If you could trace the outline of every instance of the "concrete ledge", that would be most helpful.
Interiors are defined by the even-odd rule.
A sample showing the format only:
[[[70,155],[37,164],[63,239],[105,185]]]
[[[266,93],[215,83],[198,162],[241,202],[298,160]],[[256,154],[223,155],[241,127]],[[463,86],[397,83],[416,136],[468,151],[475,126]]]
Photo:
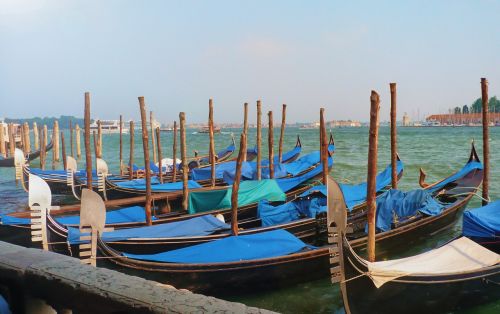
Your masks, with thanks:
[[[43,299],[55,308],[63,308],[70,309],[74,312],[101,313],[125,312],[130,313],[259,313],[272,313],[266,310],[250,307],[240,303],[229,302],[215,298],[180,290],[151,281],[128,275],[115,271],[81,264],[78,259],[37,249],[30,249],[6,243],[0,241],[0,284],[9,288],[12,295],[26,294]]]

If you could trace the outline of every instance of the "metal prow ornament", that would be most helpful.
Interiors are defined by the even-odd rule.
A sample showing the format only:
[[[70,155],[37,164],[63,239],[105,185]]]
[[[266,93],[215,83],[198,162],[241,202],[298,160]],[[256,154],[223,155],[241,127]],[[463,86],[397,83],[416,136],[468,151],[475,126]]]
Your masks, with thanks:
[[[100,195],[93,191],[88,189],[83,189],[82,194],[80,214],[80,221],[79,230],[81,234],[79,239],[85,243],[79,245],[81,262],[85,264],[89,264],[96,267],[97,249],[97,241],[99,236],[104,232],[113,231],[113,228],[105,228],[106,214],[106,210],[104,202]]]

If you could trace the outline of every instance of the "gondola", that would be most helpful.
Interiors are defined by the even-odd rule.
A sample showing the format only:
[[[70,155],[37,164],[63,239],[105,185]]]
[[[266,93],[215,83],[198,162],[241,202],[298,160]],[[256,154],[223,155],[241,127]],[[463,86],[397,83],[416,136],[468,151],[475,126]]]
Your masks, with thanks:
[[[14,167],[15,165],[15,158],[14,156],[6,157],[1,157],[0,155],[0,167]],[[41,152],[41,150],[36,150],[38,151],[31,152],[24,155],[25,161],[29,163],[31,161],[39,157]],[[53,145],[52,141],[46,146],[45,151],[49,151],[52,149]]]
[[[303,156],[292,162],[275,166],[275,177],[280,178],[291,178],[305,175],[309,172],[315,172],[321,168],[321,164],[319,158],[319,150]],[[107,199],[117,199],[146,194],[144,180],[138,181],[130,181],[116,182],[105,179],[105,191]],[[231,161],[217,165],[216,170],[216,178],[219,179],[220,189],[227,189],[227,183],[231,184],[232,176],[234,174],[235,162]],[[152,185],[152,193],[171,193],[171,202],[178,201],[182,193],[182,182],[158,184]],[[193,169],[191,175],[191,179],[188,183],[190,188],[194,191],[202,191],[206,186],[201,185],[199,182],[209,183],[210,173],[210,169]],[[254,179],[256,164],[253,162],[247,162],[246,179]],[[267,161],[262,161],[262,178],[269,178],[269,171],[267,167]],[[335,145],[330,143],[329,148],[330,154],[333,154]],[[196,175],[194,171],[199,171]]]
[[[389,191],[381,198],[377,198],[377,229],[376,238],[379,256],[383,256],[387,251],[400,246],[406,246],[410,243],[425,238],[430,234],[440,231],[454,224],[460,213],[467,205],[476,192],[482,182],[483,172],[483,166],[478,157],[475,148],[472,143],[469,159],[462,169],[448,177],[433,184],[427,185],[425,189],[411,191],[406,193],[396,190]],[[351,246],[361,252],[366,248],[367,238],[365,230],[366,222],[366,211],[360,211],[349,216],[348,223],[353,232],[347,235]],[[418,206],[426,206],[420,210]]]
[[[368,262],[357,254],[346,237],[345,216],[342,211],[333,211],[328,214],[337,217],[331,226],[337,233],[331,235],[332,242],[338,245],[339,251],[334,258],[340,261],[340,269],[335,262],[332,272],[334,275],[333,280],[340,283],[346,313],[387,313],[388,311],[396,313],[448,313],[496,300],[500,294],[500,257],[498,250],[492,251],[464,236],[458,237],[435,249],[417,255],[399,259],[374,262]],[[479,229],[485,227],[479,223]],[[471,230],[478,231],[473,226]]]
[[[280,201],[290,201],[311,187],[305,183],[313,180],[313,185],[317,184],[314,180],[321,175],[321,167],[315,167],[315,169],[294,177],[273,180],[251,181],[242,184],[243,189],[240,189],[240,194],[244,195],[244,202],[240,200],[239,215],[240,219],[256,218],[257,204],[261,198],[278,200],[278,195],[283,195]],[[229,218],[229,210],[227,204],[228,189],[221,191],[227,194],[221,197],[220,190],[211,189],[203,191],[190,193],[190,204],[193,204],[188,212],[182,210],[164,213],[160,209],[172,195],[168,193],[153,194],[153,201],[156,203],[153,224],[159,224],[212,214],[213,215],[222,214]],[[135,227],[144,225],[145,221],[144,205],[145,197],[141,196],[120,200],[112,200],[107,202],[109,205],[108,209],[116,216],[125,217],[129,220],[119,222],[111,224],[112,227],[125,228]],[[29,212],[5,214],[0,221],[0,240],[3,234],[9,237],[11,243],[22,245],[30,245],[29,228]],[[55,221],[48,226],[53,226],[56,242],[66,241],[67,231],[66,227],[58,224]],[[51,216],[60,217],[78,213],[80,206],[70,206],[57,210],[51,211]],[[214,202],[205,202],[215,196],[219,198],[217,208]],[[329,166],[333,166],[333,159],[330,157]],[[248,186],[245,193],[244,185]],[[70,219],[78,218],[76,216]]]

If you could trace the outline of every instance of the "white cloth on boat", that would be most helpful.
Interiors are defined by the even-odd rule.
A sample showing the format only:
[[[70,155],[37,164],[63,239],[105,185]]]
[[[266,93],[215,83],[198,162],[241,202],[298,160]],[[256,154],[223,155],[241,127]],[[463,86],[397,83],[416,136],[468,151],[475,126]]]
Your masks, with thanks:
[[[377,288],[388,282],[403,276],[412,275],[442,275],[454,273],[472,271],[491,266],[500,263],[500,255],[485,248],[473,241],[465,237],[461,237],[443,246],[421,254],[404,258],[392,260],[375,262],[367,262],[369,272],[368,275],[372,280]]]

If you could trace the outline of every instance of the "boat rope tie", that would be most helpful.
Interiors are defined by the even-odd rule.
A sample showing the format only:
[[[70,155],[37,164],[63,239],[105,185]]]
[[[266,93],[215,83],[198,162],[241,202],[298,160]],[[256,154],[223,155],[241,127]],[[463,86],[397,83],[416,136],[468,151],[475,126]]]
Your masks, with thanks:
[[[346,283],[353,280],[358,279],[364,276],[368,276],[369,278],[369,272],[364,272],[360,274],[351,278],[343,280],[343,281],[340,282],[342,283]]]

